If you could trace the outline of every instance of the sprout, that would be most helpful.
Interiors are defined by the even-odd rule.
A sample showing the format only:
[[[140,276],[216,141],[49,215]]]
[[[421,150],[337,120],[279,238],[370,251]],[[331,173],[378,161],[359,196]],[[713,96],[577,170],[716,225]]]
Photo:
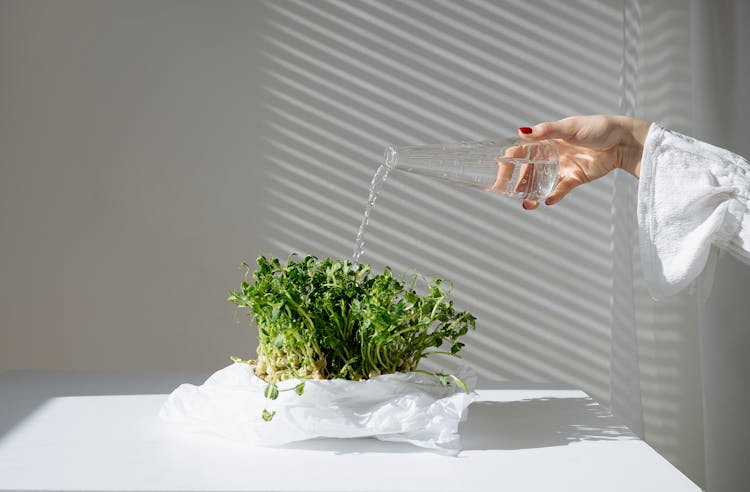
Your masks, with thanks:
[[[468,392],[466,385],[453,375],[431,373],[417,369],[420,360],[436,353],[457,357],[464,344],[457,340],[475,326],[475,317],[468,312],[456,310],[449,298],[450,284],[439,279],[426,282],[426,294],[419,294],[415,288],[420,277],[414,275],[409,285],[395,278],[389,268],[375,275],[369,265],[354,265],[346,260],[318,259],[312,255],[296,261],[292,255],[284,266],[278,258],[260,256],[257,260],[258,269],[252,272],[252,282],[248,281],[250,267],[243,262],[246,271],[240,289],[232,292],[227,299],[239,309],[246,309],[258,329],[258,361],[235,360],[253,365],[257,376],[267,381],[264,395],[273,400],[279,396],[279,391],[293,390],[302,396],[306,379],[330,379],[339,378],[358,381],[384,374],[415,371],[431,374],[444,384],[454,383]],[[278,390],[277,381],[301,379],[302,383],[285,390]],[[275,413],[264,410],[262,419],[270,421]]]

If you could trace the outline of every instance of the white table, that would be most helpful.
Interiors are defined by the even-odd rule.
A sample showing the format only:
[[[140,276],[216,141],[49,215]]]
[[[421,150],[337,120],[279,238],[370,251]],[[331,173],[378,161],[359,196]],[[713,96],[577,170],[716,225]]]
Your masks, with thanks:
[[[468,420],[460,427],[464,450],[456,459],[404,444],[382,442],[371,439],[315,440],[279,448],[245,448],[232,441],[208,435],[190,435],[159,421],[157,414],[166,394],[182,382],[202,383],[207,374],[187,373],[89,373],[40,371],[12,371],[0,375],[0,490],[140,490],[365,491],[660,491],[698,491],[698,487],[580,390],[554,385],[519,383],[480,384],[481,401],[470,406]]]

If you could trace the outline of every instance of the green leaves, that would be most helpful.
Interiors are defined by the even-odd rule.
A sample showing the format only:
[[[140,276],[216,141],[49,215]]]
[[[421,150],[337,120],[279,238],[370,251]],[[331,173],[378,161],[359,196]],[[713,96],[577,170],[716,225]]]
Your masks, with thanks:
[[[297,395],[301,396],[304,392],[305,383],[306,382],[302,381],[294,387],[294,389]]]
[[[465,393],[469,394],[470,392],[468,387],[464,381],[454,375],[451,374],[450,376],[457,385],[464,390]]]
[[[431,373],[426,371],[417,371],[436,377],[442,386],[448,386],[452,381],[458,386],[466,393],[470,393],[469,389],[465,382],[456,376],[452,374],[435,373]]]
[[[284,266],[278,258],[261,256],[256,260],[257,268],[252,274],[252,282],[248,281],[250,267],[243,263],[246,270],[239,289],[231,292],[227,299],[239,309],[246,309],[258,329],[258,361],[255,374],[270,382],[265,389],[265,395],[272,400],[278,397],[276,382],[288,379],[323,379],[342,378],[354,380],[368,379],[371,375],[415,371],[421,359],[433,353],[457,356],[464,344],[457,340],[475,326],[475,318],[470,313],[456,310],[448,298],[450,284],[439,279],[424,282],[424,293],[417,292],[417,284],[421,277],[414,277],[408,286],[394,277],[390,269],[374,275],[369,265],[355,265],[345,260],[290,257]],[[300,396],[304,390],[304,381],[293,388]]]
[[[264,394],[265,397],[270,399],[273,400],[277,399],[279,394],[279,390],[278,387],[275,382],[271,382],[265,387]]]

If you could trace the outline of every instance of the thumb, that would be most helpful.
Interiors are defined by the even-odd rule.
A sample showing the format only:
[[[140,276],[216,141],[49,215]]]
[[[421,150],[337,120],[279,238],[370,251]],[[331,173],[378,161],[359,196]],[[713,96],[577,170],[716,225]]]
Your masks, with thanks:
[[[532,127],[522,127],[518,129],[518,133],[521,138],[528,141],[535,141],[549,139],[556,139],[571,140],[581,128],[583,122],[582,118],[571,117],[557,121],[540,123]]]

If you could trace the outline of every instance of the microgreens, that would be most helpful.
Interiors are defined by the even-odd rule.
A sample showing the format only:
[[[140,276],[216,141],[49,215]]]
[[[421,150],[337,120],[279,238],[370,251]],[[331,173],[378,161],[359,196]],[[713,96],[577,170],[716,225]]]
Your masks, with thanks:
[[[414,275],[409,285],[396,279],[389,268],[378,274],[373,274],[369,265],[355,264],[345,260],[319,259],[310,255],[297,262],[291,255],[285,266],[277,258],[261,256],[257,260],[258,269],[252,273],[252,283],[247,280],[251,268],[243,262],[246,272],[240,289],[231,292],[228,300],[239,308],[247,308],[258,329],[258,360],[248,361],[232,358],[237,362],[247,362],[254,366],[256,375],[268,382],[264,395],[275,400],[279,393],[278,381],[289,379],[303,379],[301,383],[287,389],[302,395],[305,379],[329,379],[340,378],[358,381],[384,374],[414,371],[433,375],[444,385],[453,381],[468,393],[466,385],[454,375],[427,372],[417,369],[420,360],[434,354],[444,354],[456,357],[464,344],[457,340],[475,326],[475,318],[469,312],[455,310],[441,279],[426,281],[427,292],[421,296],[415,289],[419,276]],[[263,415],[264,420],[270,420],[274,415],[266,410]]]

